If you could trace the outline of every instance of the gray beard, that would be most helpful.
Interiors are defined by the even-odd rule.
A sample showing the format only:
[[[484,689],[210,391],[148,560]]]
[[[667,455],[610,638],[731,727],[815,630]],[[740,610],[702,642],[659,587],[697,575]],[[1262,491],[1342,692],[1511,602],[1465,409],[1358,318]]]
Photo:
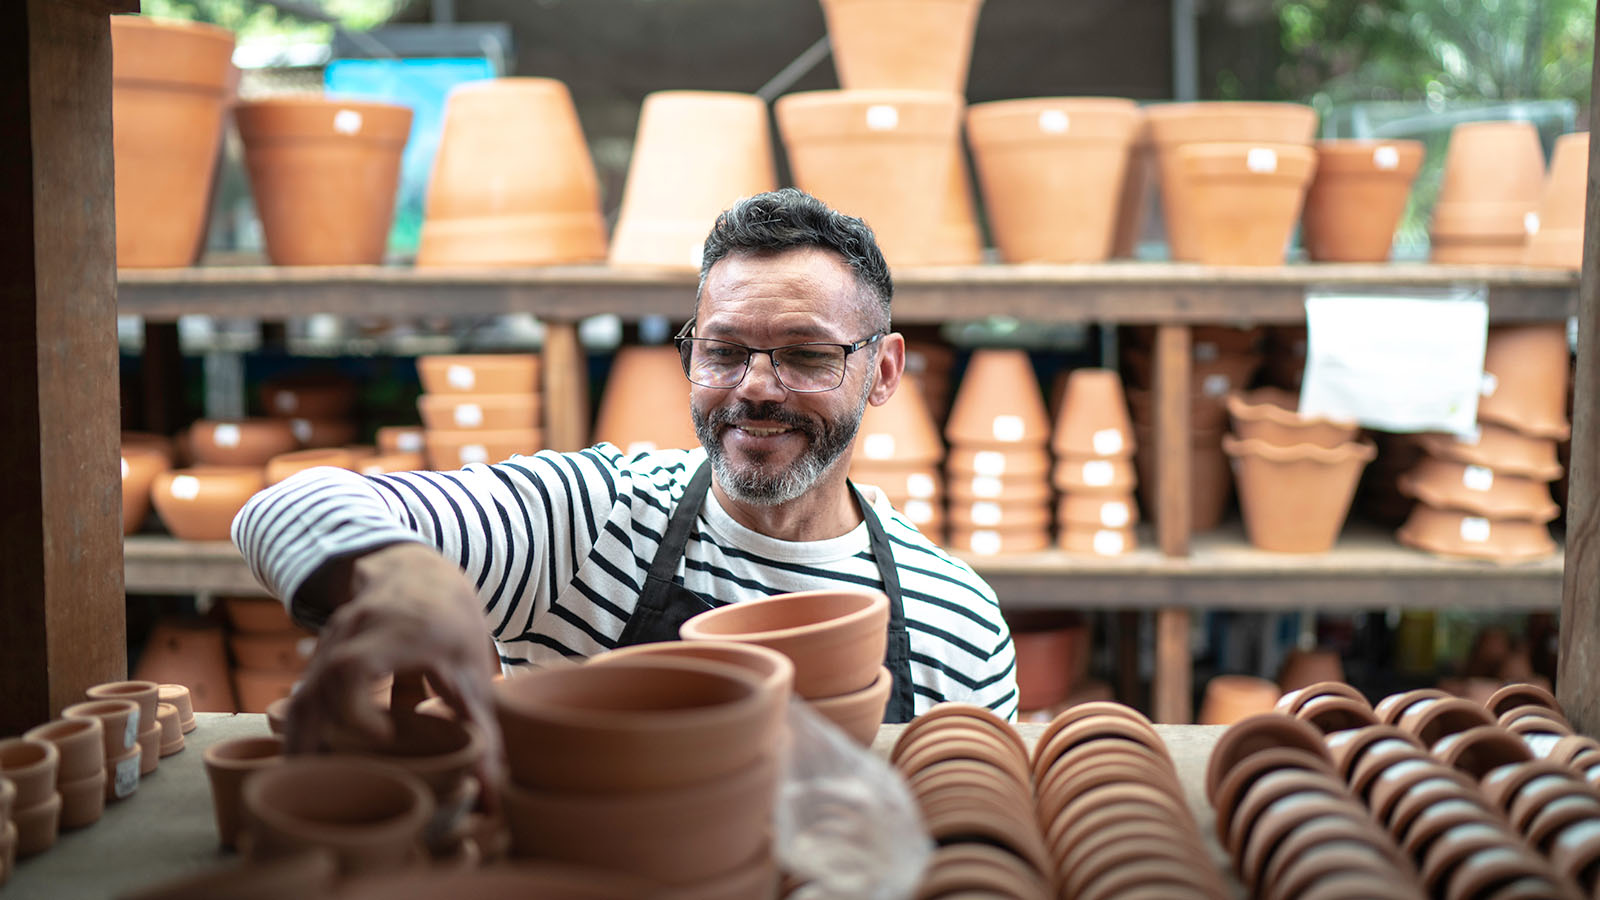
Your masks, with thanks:
[[[871,385],[869,380],[859,399],[854,413],[846,420],[830,425],[793,412],[776,403],[755,404],[743,402],[731,407],[720,408],[707,416],[692,407],[691,412],[697,437],[706,450],[718,483],[733,500],[750,505],[774,506],[795,500],[811,488],[840,458],[855,440]],[[767,471],[760,462],[737,470],[724,454],[719,434],[721,428],[748,419],[779,422],[800,431],[808,440],[808,447],[795,462],[779,472]]]

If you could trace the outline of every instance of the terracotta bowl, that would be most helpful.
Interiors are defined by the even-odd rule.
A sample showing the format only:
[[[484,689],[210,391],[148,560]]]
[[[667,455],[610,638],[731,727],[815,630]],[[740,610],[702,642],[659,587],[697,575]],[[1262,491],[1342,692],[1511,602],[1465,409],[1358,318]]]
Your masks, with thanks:
[[[191,693],[187,686],[180,684],[160,684],[158,688],[158,700],[162,703],[169,703],[177,707],[180,728],[181,732],[186,734],[193,731],[196,726]]]
[[[496,714],[504,737],[511,780],[529,789],[615,794],[629,791],[666,789],[701,783],[747,768],[775,749],[787,702],[749,669],[726,663],[663,656],[588,666],[541,669],[494,685]]]
[[[1275,705],[1276,711],[1292,715],[1313,699],[1324,696],[1341,696],[1370,706],[1364,694],[1341,680],[1314,680],[1285,690]],[[1316,663],[1312,668],[1319,670],[1325,669],[1327,659],[1319,654],[1305,654],[1297,658],[1309,658]],[[1293,675],[1299,672],[1289,672],[1290,666],[1287,662],[1280,673],[1279,681],[1282,688],[1286,674]]]
[[[876,591],[822,590],[775,595],[764,599],[734,603],[701,613],[685,622],[679,631],[685,640],[729,640],[752,643],[783,652],[795,663],[795,693],[804,698],[831,697],[864,689],[873,682],[883,661],[887,641],[888,603],[886,595]]]
[[[298,449],[300,445],[288,419],[255,418],[239,420],[199,420],[189,430],[188,446],[194,461],[199,465],[262,468],[272,457]]]
[[[541,417],[541,395],[530,392],[516,394],[486,394],[468,393],[424,394],[418,397],[418,406],[424,426],[429,429],[446,430],[522,430],[538,428]]]
[[[262,407],[270,415],[278,417],[302,417],[316,419],[335,419],[347,417],[356,401],[356,384],[338,374],[306,372],[275,377],[263,383],[260,392]]]
[[[499,463],[519,454],[532,454],[546,447],[543,429],[488,430],[484,429],[430,429],[425,436],[426,457],[429,467],[436,470],[455,470],[474,463]]]
[[[55,745],[59,754],[57,781],[74,781],[105,772],[105,758],[104,723],[98,718],[62,718],[36,727],[24,733],[23,737],[31,740],[46,741]],[[0,804],[0,813],[4,805]]]
[[[1364,700],[1358,701],[1338,696],[1319,696],[1305,704],[1295,713],[1295,717],[1311,723],[1328,735],[1348,730],[1358,729],[1378,724],[1370,707]]]
[[[152,500],[162,521],[175,536],[186,540],[217,541],[230,539],[232,520],[249,499],[266,485],[261,468],[201,466],[193,468],[166,472],[157,475],[152,490]]]
[[[212,794],[214,814],[221,844],[225,849],[234,847],[242,825],[241,788],[246,776],[265,768],[281,764],[285,758],[283,741],[279,736],[257,738],[240,738],[223,741],[207,747],[202,755]]]
[[[278,455],[267,461],[264,472],[267,485],[276,484],[298,473],[312,468],[324,466],[350,470],[355,470],[355,458],[347,448],[318,448],[316,449],[300,450]]]
[[[154,448],[135,446],[124,446],[121,451],[120,463],[123,505],[123,532],[128,535],[137,532],[147,517],[150,507],[150,491],[157,474],[170,468],[171,463],[168,455]]]
[[[251,859],[268,860],[316,847],[333,851],[343,877],[380,873],[410,864],[418,858],[422,830],[433,813],[434,803],[425,785],[418,778],[398,769],[348,757],[326,756],[288,758],[281,764],[264,767],[245,780],[241,790],[248,853]]]
[[[420,379],[425,392],[429,394],[526,394],[538,391],[540,387],[540,358],[533,354],[438,355],[418,357],[417,363]]]
[[[1299,398],[1287,391],[1271,387],[1227,395],[1226,405],[1232,420],[1234,433],[1242,440],[1257,439],[1272,445],[1285,446],[1306,443],[1330,449],[1354,440],[1360,429],[1358,424],[1339,422],[1321,417],[1304,417],[1298,413]]]
[[[731,641],[684,641],[680,640],[633,645],[604,652],[588,659],[589,664],[603,663],[657,656],[698,659],[733,664],[749,669],[777,696],[787,698],[793,696],[794,666],[791,660],[781,652],[760,645]]]
[[[1442,737],[1482,725],[1494,725],[1494,719],[1480,706],[1459,698],[1425,700],[1409,707],[1397,723],[1401,729],[1411,732],[1424,746],[1433,747]]]
[[[813,710],[836,725],[861,746],[871,746],[882,722],[884,711],[894,685],[891,671],[886,667],[881,667],[879,676],[867,688],[841,696],[811,699],[808,704]]]
[[[22,738],[7,738],[0,741],[0,776],[10,781],[16,790],[12,804],[13,814],[45,804],[55,792],[60,755],[55,745],[47,741]]]
[[[1201,725],[1229,725],[1254,715],[1271,712],[1280,694],[1276,683],[1255,676],[1237,675],[1218,675],[1208,681],[1198,720]]]
[[[1052,450],[1057,453],[1111,457],[1130,457],[1134,451],[1134,435],[1120,376],[1115,371],[1107,369],[1082,368],[1074,370],[1068,375],[1060,414],[1055,424],[1052,437]]]

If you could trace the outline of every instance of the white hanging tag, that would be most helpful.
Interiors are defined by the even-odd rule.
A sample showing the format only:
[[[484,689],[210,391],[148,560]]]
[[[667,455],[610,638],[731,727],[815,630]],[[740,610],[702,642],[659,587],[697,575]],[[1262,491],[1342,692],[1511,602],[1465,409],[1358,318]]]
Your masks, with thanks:
[[[1202,380],[1202,392],[1205,396],[1214,398],[1225,396],[1231,389],[1231,378],[1225,373],[1213,373],[1205,376]]]
[[[397,437],[396,446],[401,452],[421,452],[424,447],[424,435],[420,432],[403,432]]]
[[[298,402],[298,396],[291,391],[279,391],[274,394],[274,407],[279,413],[290,414],[297,410]]]
[[[1488,371],[1484,371],[1481,379],[1480,392],[1483,397],[1492,397],[1496,392],[1498,388],[1498,377],[1493,373]]]
[[[1539,232],[1541,223],[1539,213],[1531,211],[1524,215],[1524,228],[1527,235],[1531,236],[1535,235]]]
[[[311,421],[307,419],[293,419],[290,423],[291,431],[296,438],[300,443],[305,444],[310,442],[313,434],[313,429]]]
[[[1209,341],[1201,341],[1193,344],[1193,357],[1196,362],[1213,362],[1220,356],[1220,349],[1216,343]]]
[[[125,798],[133,794],[139,783],[140,756],[136,756],[131,758],[118,762],[114,770],[113,789],[114,796],[120,799]]]
[[[120,459],[121,467],[121,478],[125,479],[129,476],[130,468],[127,459],[124,457]]]

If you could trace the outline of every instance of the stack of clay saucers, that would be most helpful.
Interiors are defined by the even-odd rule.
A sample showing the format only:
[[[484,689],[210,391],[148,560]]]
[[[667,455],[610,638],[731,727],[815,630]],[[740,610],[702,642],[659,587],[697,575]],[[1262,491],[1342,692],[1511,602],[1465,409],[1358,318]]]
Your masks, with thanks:
[[[949,532],[947,546],[959,552],[988,555],[1038,551],[1050,545],[1051,493],[1049,471],[1050,422],[1042,393],[1027,352],[1020,350],[982,349],[972,352],[944,431],[950,447],[946,460]]]
[[[1042,900],[1054,896],[1052,870],[1034,809],[1034,796],[1026,746],[1011,725],[984,707],[949,702],[936,705],[906,726],[891,750],[890,761],[905,778],[937,847],[915,896],[924,898],[964,895]]]
[[[850,478],[859,485],[874,485],[883,490],[891,504],[932,541],[942,544],[944,527],[944,482],[942,471],[945,447],[916,382],[903,378],[894,394],[881,406],[867,406],[862,418],[850,464]]]
[[[16,859],[31,857],[55,845],[64,800],[57,789],[59,753],[55,745],[46,741],[23,738],[0,739],[0,810],[7,814],[0,817],[0,878],[10,871]]]
[[[1055,482],[1061,492],[1057,505],[1057,546],[1070,552],[1114,556],[1130,551],[1137,545],[1133,527],[1138,518],[1131,463],[1135,450],[1135,438],[1121,381],[1115,370],[1083,368],[1072,371],[1067,377],[1061,409],[1056,422],[1051,445],[1055,455]]]
[[[1437,554],[1512,563],[1548,556],[1557,551],[1547,526],[1560,512],[1549,486],[1563,472],[1557,457],[1557,443],[1571,434],[1566,415],[1570,356],[1564,324],[1496,326],[1489,331],[1476,430],[1464,436],[1428,435],[1419,438],[1427,455],[1399,481],[1400,490],[1420,501],[1396,535],[1401,543]]]
[[[545,447],[542,427],[539,357],[531,354],[419,356],[417,365],[424,392],[417,400],[425,431],[424,441],[428,466],[437,470],[454,470],[473,463],[498,463],[516,454],[531,454]]]

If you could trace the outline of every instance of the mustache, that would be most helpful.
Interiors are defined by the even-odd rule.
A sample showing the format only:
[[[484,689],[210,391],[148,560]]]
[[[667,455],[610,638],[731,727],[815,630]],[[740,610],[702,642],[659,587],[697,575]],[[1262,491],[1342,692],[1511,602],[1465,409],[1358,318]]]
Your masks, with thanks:
[[[737,404],[712,410],[708,423],[713,426],[734,426],[743,421],[751,420],[776,422],[800,430],[809,435],[815,435],[820,429],[814,420],[772,401],[753,403],[747,400],[741,400]]]

